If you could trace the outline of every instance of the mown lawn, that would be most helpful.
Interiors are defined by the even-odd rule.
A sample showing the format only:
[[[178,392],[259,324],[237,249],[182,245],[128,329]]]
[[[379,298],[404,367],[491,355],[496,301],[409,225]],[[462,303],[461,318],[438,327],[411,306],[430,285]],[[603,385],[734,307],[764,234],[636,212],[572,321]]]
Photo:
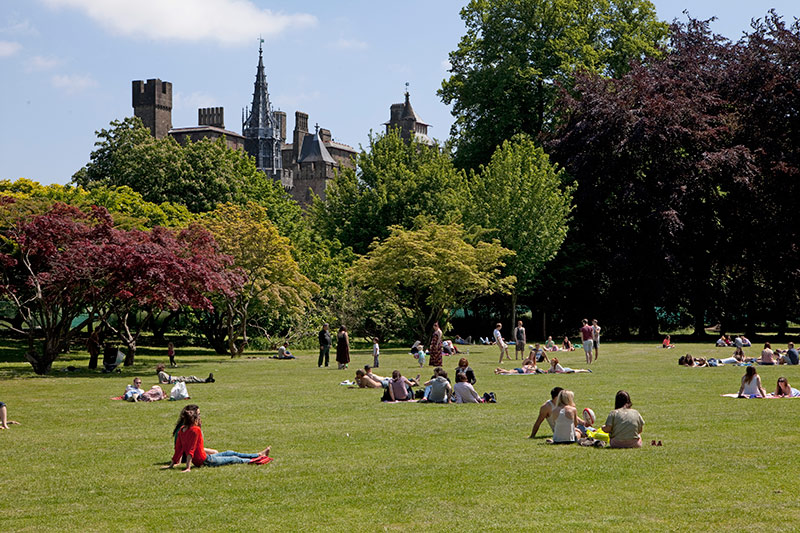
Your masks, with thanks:
[[[5,531],[192,531],[564,531],[729,531],[791,529],[800,524],[797,490],[800,400],[740,400],[720,397],[720,393],[737,392],[742,367],[691,369],[676,366],[678,355],[720,356],[733,350],[685,343],[666,351],[653,344],[605,343],[591,374],[495,377],[496,347],[471,346],[469,360],[478,377],[477,392],[495,391],[498,404],[464,405],[380,404],[378,391],[349,389],[338,384],[372,359],[367,350],[355,352],[350,370],[317,369],[315,353],[301,352],[299,361],[242,358],[234,361],[199,350],[178,350],[179,374],[216,375],[217,383],[189,385],[192,402],[125,403],[108,399],[121,394],[134,375],[143,376],[145,389],[156,383],[154,365],[167,359],[163,350],[143,350],[134,367],[112,375],[60,372],[66,365],[85,366],[87,354],[78,353],[57,362],[50,377],[36,377],[23,362],[0,362],[0,399],[8,404],[10,417],[23,424],[0,432],[0,530]],[[551,434],[546,424],[538,439],[527,439],[539,407],[556,384],[575,391],[579,409],[589,406],[603,422],[618,389],[627,389],[646,422],[643,437],[649,445],[639,451],[547,446],[543,440]],[[160,471],[172,453],[171,432],[183,403],[200,404],[207,447],[255,452],[270,443],[276,461],[269,465]],[[402,350],[384,350],[379,375],[397,368],[410,377],[418,373],[414,360]],[[773,389],[780,374],[800,389],[800,367],[758,368],[766,389]],[[17,361],[18,347],[7,342],[0,346],[1,361]],[[567,366],[582,367],[582,351],[559,357]],[[444,360],[450,375],[457,361],[452,357]],[[662,440],[664,447],[649,447],[651,439]]]

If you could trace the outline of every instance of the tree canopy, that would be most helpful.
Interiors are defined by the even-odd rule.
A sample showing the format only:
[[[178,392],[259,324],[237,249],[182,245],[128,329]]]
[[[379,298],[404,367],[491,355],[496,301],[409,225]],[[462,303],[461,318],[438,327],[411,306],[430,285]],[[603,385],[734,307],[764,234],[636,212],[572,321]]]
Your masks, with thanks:
[[[617,77],[628,71],[630,61],[658,55],[667,33],[667,25],[656,18],[655,8],[649,0],[472,0],[460,12],[467,29],[456,50],[449,54],[451,76],[443,82],[439,94],[445,104],[452,104],[455,121],[451,130],[457,150],[457,164],[463,168],[474,168],[486,162],[503,141],[518,133],[523,133],[536,137],[553,118],[553,108],[559,85],[570,87],[575,73],[583,71]]]

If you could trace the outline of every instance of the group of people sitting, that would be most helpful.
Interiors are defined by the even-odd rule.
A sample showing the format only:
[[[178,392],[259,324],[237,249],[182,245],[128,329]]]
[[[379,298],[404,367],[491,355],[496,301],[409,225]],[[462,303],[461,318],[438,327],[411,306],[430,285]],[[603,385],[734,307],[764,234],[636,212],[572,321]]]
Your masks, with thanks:
[[[733,340],[729,335],[723,335],[716,341],[715,345],[718,347],[726,347],[735,346],[740,348],[745,347],[749,347],[753,344],[743,335],[736,335]]]
[[[556,387],[551,390],[551,398],[540,407],[539,414],[529,438],[535,438],[542,422],[547,421],[553,432],[553,437],[546,442],[554,444],[572,444],[587,438],[589,434],[595,432],[590,423],[579,416],[575,404],[573,392],[560,387]],[[609,447],[614,448],[640,448],[642,444],[641,434],[644,422],[639,412],[633,408],[630,396],[626,391],[621,390],[616,393],[614,410],[610,412],[601,430],[609,435]],[[595,446],[600,441],[594,441]]]
[[[800,390],[791,387],[785,377],[778,377],[775,393],[767,393],[762,385],[761,379],[755,367],[751,366],[746,369],[745,374],[742,378],[740,388],[738,392],[738,397],[743,398],[777,398],[800,397]]]

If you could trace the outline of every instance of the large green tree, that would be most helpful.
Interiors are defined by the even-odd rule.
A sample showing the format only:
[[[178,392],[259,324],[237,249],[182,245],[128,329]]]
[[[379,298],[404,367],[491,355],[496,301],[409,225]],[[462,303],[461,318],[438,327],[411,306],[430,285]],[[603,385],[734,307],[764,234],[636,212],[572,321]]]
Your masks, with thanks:
[[[85,188],[129,186],[146,200],[155,203],[170,202],[184,204],[191,212],[204,212],[212,210],[219,204],[228,202],[241,204],[249,201],[270,202],[285,194],[273,181],[255,167],[254,160],[244,152],[227,147],[223,139],[212,140],[207,139],[181,146],[173,138],[154,139],[137,117],[111,122],[111,127],[97,132],[98,140],[90,157],[90,162],[73,176],[73,182]]]
[[[443,223],[459,221],[464,200],[464,176],[453,165],[450,155],[436,146],[431,147],[417,143],[405,143],[395,129],[384,136],[370,136],[369,151],[362,150],[356,158],[356,169],[345,168],[328,184],[325,202],[317,199],[312,208],[313,225],[324,235],[361,254],[365,253],[374,238],[385,239],[389,234],[389,227],[396,225],[410,230],[417,215],[426,214]]]
[[[657,20],[655,6],[648,0],[473,0],[460,12],[467,29],[457,49],[450,53],[451,76],[443,82],[439,95],[444,102],[453,106],[452,112],[456,120],[451,129],[457,148],[457,163],[463,167],[475,168],[488,160],[502,141],[517,133],[526,133],[535,137],[553,118],[552,110],[559,85],[570,87],[575,71],[585,71],[615,77],[625,73],[631,60],[638,60],[657,54],[667,34],[667,25]]]
[[[451,313],[467,305],[477,296],[510,292],[516,278],[502,274],[503,262],[514,253],[504,248],[496,241],[471,244],[466,241],[463,227],[455,224],[441,225],[419,216],[415,229],[407,230],[397,226],[391,227],[389,237],[372,245],[371,250],[350,268],[350,277],[362,288],[376,291],[397,307],[406,319],[407,329],[420,339],[428,339],[434,323],[449,318]]]
[[[550,161],[548,155],[527,136],[519,135],[509,141],[505,141],[492,157],[488,165],[481,168],[479,173],[472,172],[469,182],[471,200],[464,216],[465,222],[484,229],[487,236],[498,239],[504,247],[514,251],[516,255],[509,257],[506,272],[515,275],[517,281],[512,292],[512,323],[516,323],[516,311],[518,295],[527,291],[547,262],[554,258],[566,237],[572,204],[572,195],[575,189],[574,185],[563,186],[564,176]]]

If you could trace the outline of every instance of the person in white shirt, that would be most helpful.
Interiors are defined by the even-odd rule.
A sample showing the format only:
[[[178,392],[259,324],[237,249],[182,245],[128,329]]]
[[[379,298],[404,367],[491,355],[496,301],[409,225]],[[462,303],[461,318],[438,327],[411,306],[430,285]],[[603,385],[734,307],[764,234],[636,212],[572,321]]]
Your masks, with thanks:
[[[504,354],[507,359],[511,360],[508,353],[508,349],[507,345],[504,341],[500,330],[502,327],[502,323],[497,323],[495,329],[493,333],[493,337],[500,350],[500,356],[499,363],[502,363]]]

